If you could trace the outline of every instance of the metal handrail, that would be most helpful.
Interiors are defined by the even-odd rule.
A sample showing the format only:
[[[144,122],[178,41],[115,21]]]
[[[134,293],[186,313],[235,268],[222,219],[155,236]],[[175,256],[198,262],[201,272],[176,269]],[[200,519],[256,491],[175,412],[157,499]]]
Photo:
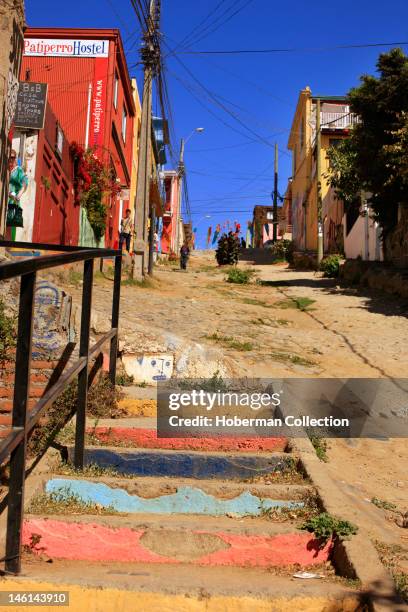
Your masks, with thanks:
[[[15,262],[4,262],[0,264],[0,281],[21,276],[15,370],[18,374],[18,381],[15,377],[12,417],[12,429],[6,438],[0,442],[0,464],[10,456],[10,467],[6,543],[5,570],[9,573],[18,574],[21,570],[21,552],[22,526],[24,515],[24,494],[26,463],[26,450],[28,437],[44,412],[61,394],[71,381],[78,378],[74,464],[77,469],[83,468],[88,384],[88,368],[90,358],[99,353],[106,342],[110,341],[109,378],[115,385],[118,341],[118,333],[122,256],[122,252],[117,250],[64,246],[35,243],[14,242],[0,240],[0,247],[22,248],[26,250],[55,251],[63,254],[31,256]],[[79,358],[44,394],[28,414],[28,401],[30,381],[34,297],[37,271],[43,270],[80,261],[84,262]],[[113,258],[115,262],[113,290],[111,330],[105,334],[93,347],[89,347],[90,323],[92,300],[93,272],[94,259]]]

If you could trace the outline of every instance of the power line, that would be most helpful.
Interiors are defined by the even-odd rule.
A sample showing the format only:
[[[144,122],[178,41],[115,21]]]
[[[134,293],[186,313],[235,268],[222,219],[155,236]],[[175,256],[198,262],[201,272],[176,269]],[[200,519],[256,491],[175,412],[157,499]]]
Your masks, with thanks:
[[[347,49],[372,48],[379,47],[385,47],[397,45],[408,45],[408,41],[398,41],[396,42],[366,43],[367,44],[340,45],[334,46],[309,48],[305,47],[262,49],[249,49],[227,50],[202,50],[196,51],[192,50],[180,51],[179,53],[191,55],[209,55],[213,54],[220,55],[255,54],[291,53],[294,52],[324,52],[336,50]]]

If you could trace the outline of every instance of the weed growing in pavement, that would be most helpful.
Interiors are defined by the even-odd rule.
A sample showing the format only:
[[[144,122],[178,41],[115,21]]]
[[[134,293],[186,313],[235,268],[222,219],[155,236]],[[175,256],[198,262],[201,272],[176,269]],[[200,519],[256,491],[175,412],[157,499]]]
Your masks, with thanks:
[[[379,508],[390,511],[398,511],[397,506],[394,504],[378,498],[374,497],[371,499],[371,503],[372,503]]]
[[[122,286],[136,287],[141,288],[153,288],[154,285],[150,279],[137,280],[132,278],[130,278],[122,280]]]
[[[204,336],[206,339],[211,340],[220,344],[221,344],[227,348],[230,348],[235,350],[244,352],[248,351],[252,351],[254,348],[253,344],[249,342],[242,342],[235,339],[233,337],[220,335],[216,332],[212,334]]]
[[[317,365],[317,362],[308,359],[295,354],[280,352],[274,352],[270,354],[273,360],[281,362],[289,362],[293,364],[307,367],[311,367]]]
[[[275,307],[284,309],[288,309],[292,308],[294,309],[298,309],[303,312],[306,312],[311,310],[310,306],[315,303],[315,300],[307,297],[291,297],[291,298],[275,303]]]
[[[68,462],[61,462],[55,469],[55,473],[59,475],[76,476],[95,478],[103,477],[114,478],[134,478],[134,475],[123,474],[117,471],[113,468],[108,468],[93,464],[86,465],[82,470],[78,469],[72,464]]]
[[[6,314],[6,309],[3,301],[0,297],[0,363],[4,363],[9,357],[10,352],[16,345],[17,330],[16,327],[16,318]]]
[[[44,515],[59,514],[87,514],[106,515],[119,514],[112,506],[105,507],[95,503],[84,501],[68,487],[64,487],[59,490],[48,493],[40,493],[33,497],[29,505],[27,512],[30,514]]]
[[[313,532],[317,539],[320,540],[322,547],[331,539],[335,537],[342,539],[348,539],[351,535],[355,535],[358,531],[358,527],[346,520],[343,520],[333,516],[326,512],[324,512],[308,519],[301,527],[301,529]]]
[[[397,592],[406,603],[408,603],[408,574],[401,567],[402,564],[406,564],[408,560],[408,549],[396,544],[391,545],[375,540],[374,539],[373,543],[384,566],[388,568],[392,575],[394,580]]]
[[[261,516],[270,520],[282,522],[295,521],[304,521],[316,516],[318,516],[321,511],[316,495],[310,492],[307,492],[300,501],[304,504],[298,507],[292,508],[283,507],[265,508],[261,508]]]
[[[226,281],[230,283],[241,284],[248,284],[256,273],[256,271],[250,269],[244,270],[234,267],[227,271]]]
[[[127,386],[132,386],[134,382],[134,378],[133,375],[129,375],[124,371],[116,375],[116,384],[120,386],[129,387]]]
[[[45,450],[67,424],[70,420],[76,411],[77,405],[77,384],[72,382],[46,412],[44,421],[35,426],[28,443],[28,449],[31,455],[35,455],[40,453]],[[112,417],[120,416],[125,413],[118,405],[119,400],[122,399],[123,395],[119,388],[112,385],[108,377],[103,375],[98,378],[89,388],[88,393],[87,414],[97,417],[114,418]]]
[[[244,298],[240,300],[243,303],[256,306],[261,306],[267,308],[273,308],[273,305],[272,305],[260,300],[249,298]]]
[[[316,452],[317,457],[324,462],[328,462],[327,449],[327,441],[319,436],[315,435],[310,435],[309,438]]]
[[[211,377],[212,378],[206,379],[200,378],[180,380],[176,383],[178,388],[185,390],[196,389],[215,392],[228,390],[228,386],[220,374],[219,370],[216,370]]]
[[[285,327],[290,322],[284,319],[264,319],[260,317],[259,318],[250,320],[250,323],[254,325],[258,325],[273,326],[275,327],[280,325]]]
[[[78,288],[82,283],[83,281],[83,277],[82,273],[71,268],[69,269],[68,278],[68,283]]]

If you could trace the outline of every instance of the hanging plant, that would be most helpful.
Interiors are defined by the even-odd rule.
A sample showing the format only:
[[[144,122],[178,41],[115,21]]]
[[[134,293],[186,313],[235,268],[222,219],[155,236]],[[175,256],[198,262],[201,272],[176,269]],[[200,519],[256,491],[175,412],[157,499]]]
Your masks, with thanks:
[[[104,202],[109,196],[113,197],[117,196],[120,191],[120,186],[117,182],[112,170],[107,166],[96,156],[96,152],[94,148],[84,149],[75,142],[71,144],[70,151],[75,164],[74,175],[75,203],[82,206],[86,211],[88,220],[93,230],[97,242],[99,242],[104,235],[106,230],[107,206]]]

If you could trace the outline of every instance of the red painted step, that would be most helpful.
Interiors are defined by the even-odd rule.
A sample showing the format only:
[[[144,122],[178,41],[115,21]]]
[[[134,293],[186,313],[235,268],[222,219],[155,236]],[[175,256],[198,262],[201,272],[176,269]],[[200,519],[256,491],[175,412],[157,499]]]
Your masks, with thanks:
[[[216,436],[212,438],[158,438],[156,430],[151,429],[124,427],[98,427],[87,429],[88,434],[94,435],[102,442],[107,444],[124,443],[131,445],[137,448],[176,450],[225,451],[243,451],[247,452],[270,451],[276,451],[283,452],[287,445],[287,439],[282,437],[276,437],[266,438],[260,437],[247,439]]]
[[[32,536],[41,536],[33,551],[50,557],[71,560],[175,564],[185,562],[196,565],[254,567],[281,567],[296,564],[304,567],[325,562],[329,559],[332,544],[328,543],[324,548],[319,548],[318,542],[311,534],[302,532],[287,533],[275,535],[244,535],[220,532],[194,531],[179,531],[174,535],[178,542],[188,541],[189,536],[198,541],[188,561],[177,558],[177,552],[166,556],[158,553],[160,542],[167,538],[166,532],[156,531],[155,545],[149,545],[149,536],[145,544],[143,537],[152,535],[147,528],[130,529],[126,527],[114,528],[95,523],[79,523],[65,522],[52,519],[29,519],[24,522],[23,533],[23,544],[30,545]],[[210,544],[212,551],[208,553],[207,539]]]

